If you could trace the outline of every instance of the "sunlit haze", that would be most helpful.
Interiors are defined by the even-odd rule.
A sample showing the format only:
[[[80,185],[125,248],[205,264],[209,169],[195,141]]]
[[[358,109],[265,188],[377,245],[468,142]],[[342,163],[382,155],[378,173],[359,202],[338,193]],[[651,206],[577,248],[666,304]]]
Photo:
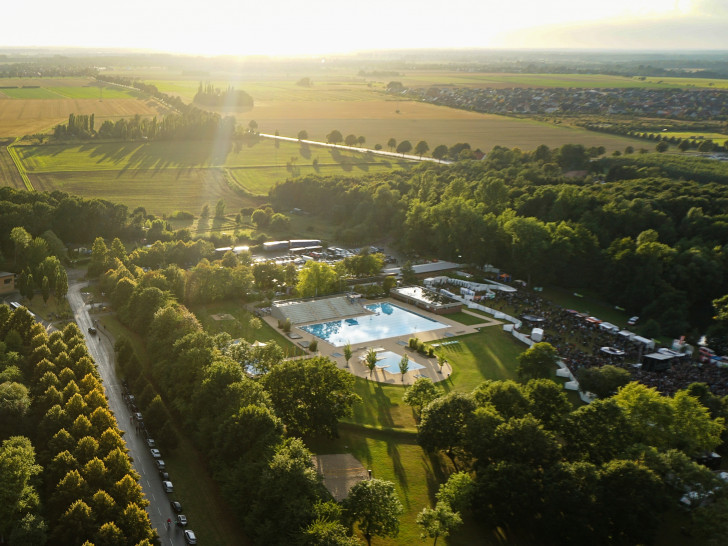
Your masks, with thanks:
[[[13,2],[3,6],[4,29],[0,39],[0,47],[69,46],[96,48],[132,48],[207,55],[302,55],[346,52],[369,49],[494,47],[507,48],[568,48],[719,49],[728,47],[728,4],[723,0],[614,0],[610,2],[597,2],[566,0],[537,0],[491,1],[457,0],[446,2],[372,0],[365,2],[279,0],[272,2],[242,2],[238,0],[213,0],[192,4],[169,0],[129,0],[112,6],[97,0],[68,0],[64,2],[44,0],[39,2]]]

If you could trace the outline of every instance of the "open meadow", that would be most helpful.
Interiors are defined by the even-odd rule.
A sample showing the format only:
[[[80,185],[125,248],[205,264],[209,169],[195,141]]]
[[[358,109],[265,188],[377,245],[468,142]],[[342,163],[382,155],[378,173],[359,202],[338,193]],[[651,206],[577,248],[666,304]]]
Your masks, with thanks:
[[[0,87],[0,137],[22,136],[51,130],[55,125],[67,121],[69,114],[94,114],[97,128],[106,120],[116,120],[137,115],[146,116],[161,115],[164,111],[157,102],[134,91],[113,86],[101,85],[91,78],[27,78],[23,79],[2,79]]]

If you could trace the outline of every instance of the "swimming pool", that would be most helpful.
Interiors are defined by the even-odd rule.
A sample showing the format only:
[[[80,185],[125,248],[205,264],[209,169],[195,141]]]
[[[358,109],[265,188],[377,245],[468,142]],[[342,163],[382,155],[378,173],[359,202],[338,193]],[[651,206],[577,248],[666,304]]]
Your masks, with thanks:
[[[378,361],[376,366],[384,369],[390,373],[395,374],[401,373],[399,366],[402,356],[390,351],[377,352]],[[411,360],[409,360],[408,371],[412,371],[424,368],[425,367]]]
[[[364,306],[375,314],[373,314],[309,325],[300,327],[305,331],[337,347],[341,347],[349,343],[354,344],[407,335],[415,335],[419,333],[449,327],[448,325],[409,311],[390,303],[384,302]]]

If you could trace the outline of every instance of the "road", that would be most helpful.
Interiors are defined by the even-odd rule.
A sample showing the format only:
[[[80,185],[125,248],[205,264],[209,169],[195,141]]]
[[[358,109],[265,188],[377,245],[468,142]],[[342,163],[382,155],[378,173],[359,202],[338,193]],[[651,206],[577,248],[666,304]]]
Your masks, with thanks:
[[[304,144],[313,146],[333,148],[348,151],[364,153],[370,153],[375,155],[384,156],[396,159],[403,159],[413,161],[426,161],[444,164],[451,164],[451,161],[444,160],[440,160],[430,157],[396,153],[383,150],[376,150],[368,148],[355,147],[321,142],[269,134],[257,133],[260,137]]]
[[[119,428],[125,432],[124,437],[133,461],[133,466],[141,476],[140,483],[150,504],[147,508],[152,525],[157,531],[163,545],[185,545],[182,529],[173,525],[169,530],[165,527],[168,518],[174,522],[175,516],[168,501],[174,496],[164,493],[154,460],[146,444],[144,435],[135,431],[132,414],[128,409],[122,395],[122,388],[114,370],[115,357],[111,338],[100,328],[97,335],[89,335],[88,328],[94,324],[88,312],[89,306],[85,303],[82,291],[89,285],[84,281],[74,281],[69,284],[68,299],[74,318],[85,337],[89,352],[95,361],[105,387],[110,409],[116,417]]]

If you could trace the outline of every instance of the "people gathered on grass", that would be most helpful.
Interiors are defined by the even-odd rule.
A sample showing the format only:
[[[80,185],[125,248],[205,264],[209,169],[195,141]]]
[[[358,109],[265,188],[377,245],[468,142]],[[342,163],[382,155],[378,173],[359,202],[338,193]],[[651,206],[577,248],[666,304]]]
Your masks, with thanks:
[[[673,363],[666,371],[656,372],[647,371],[636,365],[648,350],[638,342],[613,332],[605,331],[597,323],[587,322],[583,315],[574,313],[545,299],[537,293],[520,289],[515,292],[496,292],[496,298],[487,304],[491,307],[515,317],[530,315],[545,319],[537,325],[544,330],[543,340],[553,345],[557,350],[560,357],[572,373],[576,374],[579,369],[612,365],[628,370],[634,380],[659,390],[662,394],[671,395],[693,383],[706,383],[716,396],[728,396],[728,369],[719,367],[711,363],[702,364],[696,360],[689,360]],[[602,351],[602,347],[613,347],[624,355],[611,355]],[[530,333],[529,323],[525,322],[521,329],[523,333]]]

